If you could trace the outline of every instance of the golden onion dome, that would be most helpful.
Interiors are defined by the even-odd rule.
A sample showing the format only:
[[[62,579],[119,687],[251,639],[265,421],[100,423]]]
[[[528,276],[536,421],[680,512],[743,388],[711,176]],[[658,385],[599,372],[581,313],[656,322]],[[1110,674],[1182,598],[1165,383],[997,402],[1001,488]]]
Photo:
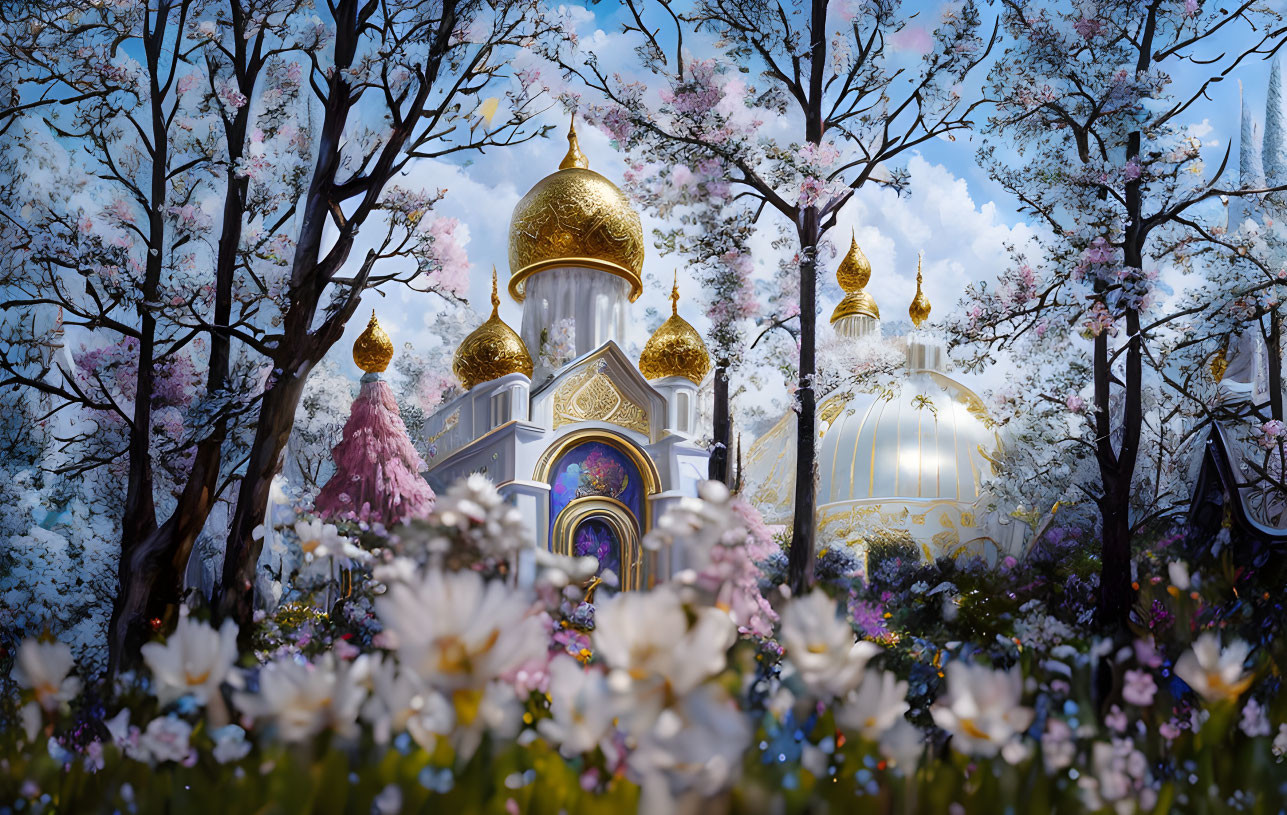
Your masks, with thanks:
[[[931,310],[931,304],[922,289],[922,274],[923,252],[918,258],[918,269],[916,278],[917,286],[916,293],[909,307],[909,315],[915,327],[919,328],[928,317]]]
[[[530,378],[533,372],[533,361],[520,336],[501,319],[498,312],[500,301],[495,270],[493,267],[492,312],[489,318],[462,341],[454,356],[453,371],[465,389],[469,390],[479,384],[497,379],[512,373],[521,373]]]
[[[834,309],[830,320],[832,324],[843,318],[857,315],[866,316],[876,320],[880,319],[879,309],[874,299],[865,289],[871,275],[870,262],[856,243],[856,237],[851,232],[851,246],[837,269],[836,278],[845,295]]]
[[[869,282],[872,270],[869,261],[856,242],[856,236],[851,230],[851,245],[837,270],[836,277],[841,289],[847,293],[854,292],[865,287]]]
[[[573,122],[568,131],[569,149],[558,170],[540,181],[515,206],[510,226],[509,257],[511,272],[509,292],[520,303],[525,297],[525,281],[533,275],[551,268],[566,266],[596,269],[621,277],[630,283],[629,301],[635,301],[642,292],[642,267],[644,259],[644,236],[640,220],[624,193],[609,180],[588,168],[588,162],[580,149]]]
[[[353,358],[358,367],[366,373],[378,373],[386,370],[392,358],[394,351],[391,339],[380,325],[373,310],[368,326],[357,339],[353,346]]]
[[[678,293],[677,279],[672,290],[672,316],[658,328],[648,340],[640,356],[639,369],[649,380],[673,376],[682,376],[699,385],[710,370],[711,364],[708,350],[698,332],[677,313]]]

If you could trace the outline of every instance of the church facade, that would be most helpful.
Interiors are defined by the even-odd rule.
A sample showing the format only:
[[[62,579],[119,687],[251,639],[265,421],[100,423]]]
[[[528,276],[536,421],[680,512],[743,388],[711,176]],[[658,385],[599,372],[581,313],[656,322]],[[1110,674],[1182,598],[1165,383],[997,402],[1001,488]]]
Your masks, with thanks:
[[[493,274],[492,315],[457,348],[453,368],[465,391],[439,408],[424,424],[431,452],[425,477],[437,492],[470,473],[483,473],[525,514],[539,548],[561,554],[598,556],[601,571],[612,570],[623,589],[643,588],[670,575],[678,566],[671,551],[646,552],[641,542],[657,518],[682,497],[692,496],[707,473],[709,453],[696,437],[699,387],[712,367],[701,337],[678,313],[678,288],[672,293],[672,316],[654,333],[636,362],[622,350],[632,302],[642,293],[644,238],[640,221],[624,194],[609,180],[590,169],[571,128],[568,153],[556,171],[539,182],[516,206],[510,226],[508,294],[523,305],[521,328],[516,332],[499,317],[500,292]],[[572,358],[555,361],[541,351],[558,329]],[[531,577],[532,561],[525,557],[518,563],[519,582]]]

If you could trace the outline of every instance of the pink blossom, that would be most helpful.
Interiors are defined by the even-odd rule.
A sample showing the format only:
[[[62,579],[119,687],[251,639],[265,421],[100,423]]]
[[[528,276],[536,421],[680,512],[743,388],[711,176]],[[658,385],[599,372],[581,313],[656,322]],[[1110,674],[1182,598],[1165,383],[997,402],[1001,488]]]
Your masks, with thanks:
[[[1126,671],[1123,689],[1123,698],[1126,702],[1142,707],[1146,707],[1152,704],[1157,687],[1150,673],[1143,670],[1130,669]]]
[[[1118,705],[1113,705],[1108,713],[1105,717],[1105,724],[1112,730],[1119,733],[1125,732],[1129,722],[1125,713]]]

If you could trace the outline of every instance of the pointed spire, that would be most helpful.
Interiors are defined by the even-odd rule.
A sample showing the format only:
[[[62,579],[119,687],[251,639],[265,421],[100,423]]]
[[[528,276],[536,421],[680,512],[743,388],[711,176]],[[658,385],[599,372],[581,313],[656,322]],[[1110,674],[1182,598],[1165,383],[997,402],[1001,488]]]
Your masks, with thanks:
[[[1268,185],[1279,185],[1287,174],[1287,154],[1285,156],[1283,110],[1281,64],[1280,59],[1275,59],[1272,64],[1267,93],[1264,132],[1263,131],[1262,158],[1263,171]]]
[[[498,316],[498,312],[500,301],[498,290],[498,280],[496,266],[493,263],[492,270],[492,285],[491,302],[493,307],[492,316],[494,318]]]
[[[570,120],[568,135],[569,149],[559,166],[560,170],[575,168],[588,169],[588,159],[581,150],[575,129],[575,113]]]
[[[672,316],[677,316],[677,304],[679,300],[679,295],[677,283],[677,268],[674,274],[674,282],[671,295],[672,305]]]
[[[1241,121],[1239,151],[1239,183],[1244,188],[1255,188],[1263,185],[1264,173],[1257,136],[1257,128],[1239,82],[1241,106]]]
[[[909,307],[909,315],[915,327],[919,328],[928,317],[931,310],[931,305],[922,288],[923,278],[922,268],[923,264],[923,251],[918,256],[918,268],[916,278],[916,293]]]

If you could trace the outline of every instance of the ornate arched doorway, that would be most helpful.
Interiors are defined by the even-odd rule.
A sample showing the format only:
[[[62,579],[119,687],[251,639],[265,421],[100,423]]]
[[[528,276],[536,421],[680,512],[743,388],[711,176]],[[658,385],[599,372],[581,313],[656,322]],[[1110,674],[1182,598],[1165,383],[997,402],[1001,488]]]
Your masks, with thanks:
[[[538,464],[536,478],[549,484],[549,547],[555,553],[571,555],[593,555],[600,559],[600,572],[609,569],[619,576],[621,588],[628,590],[644,586],[642,536],[649,527],[648,496],[658,491],[659,480],[653,462],[629,440],[607,430],[584,430],[570,434],[551,447]]]

